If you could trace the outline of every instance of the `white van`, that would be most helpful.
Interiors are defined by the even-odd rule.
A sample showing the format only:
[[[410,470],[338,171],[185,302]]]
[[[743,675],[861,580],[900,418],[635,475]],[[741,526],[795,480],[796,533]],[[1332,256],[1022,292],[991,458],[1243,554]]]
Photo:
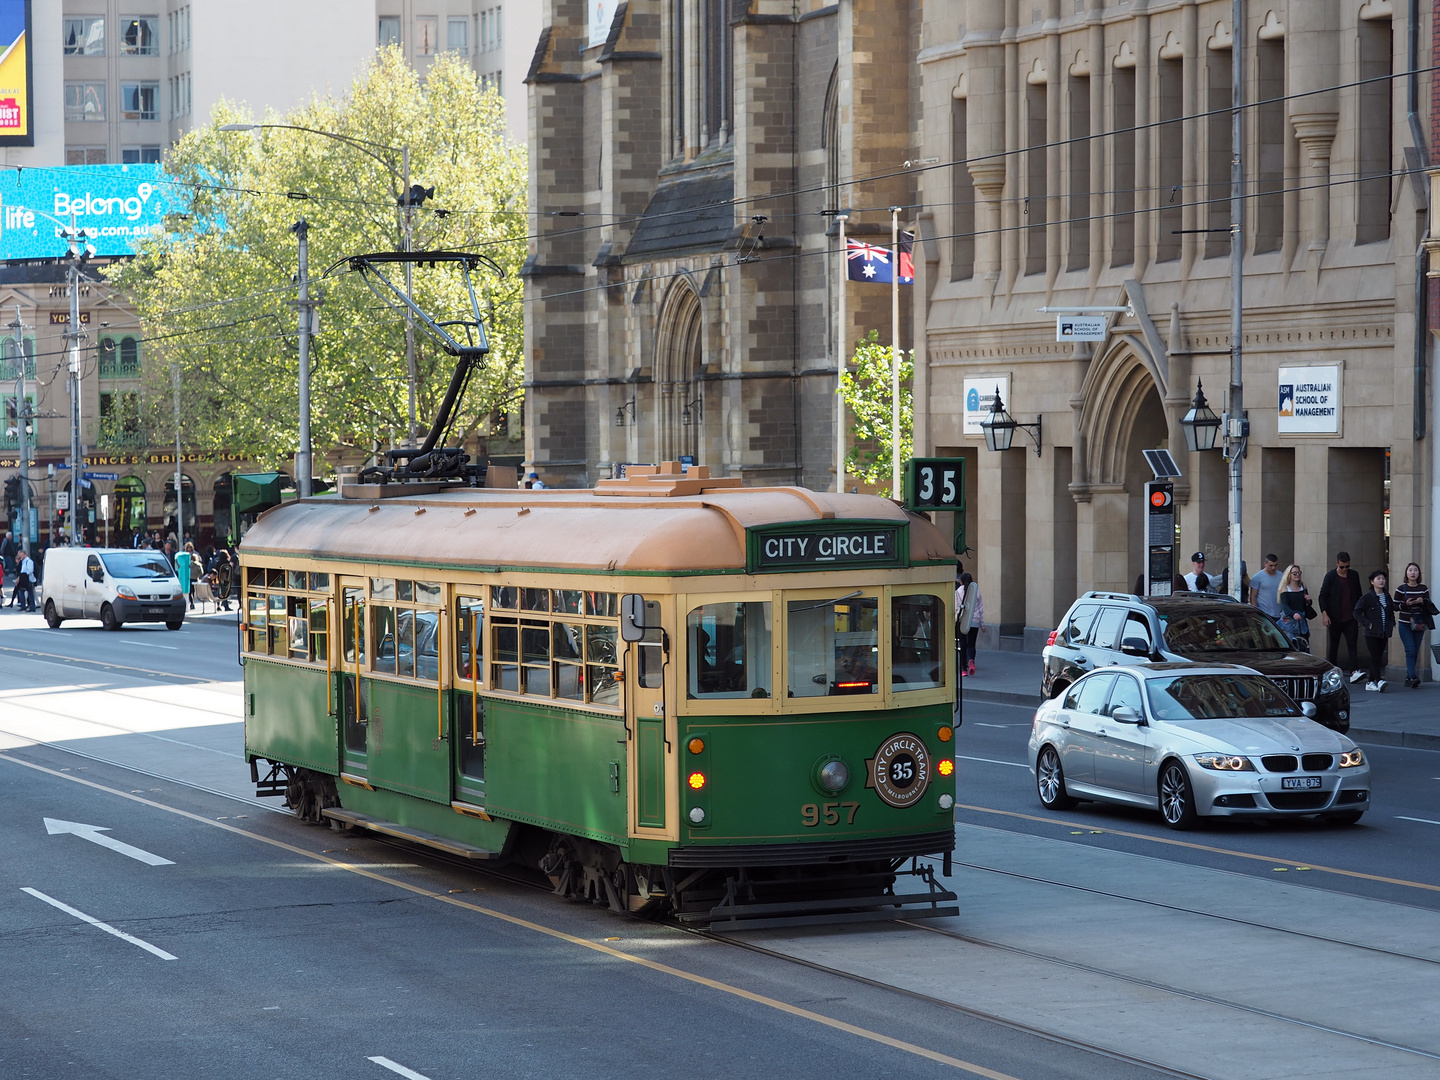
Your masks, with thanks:
[[[65,619],[85,618],[99,619],[107,630],[116,630],[126,622],[164,622],[169,630],[181,629],[188,604],[173,567],[162,552],[148,549],[122,549],[58,547],[45,551],[41,592],[41,607],[49,627],[58,628]]]

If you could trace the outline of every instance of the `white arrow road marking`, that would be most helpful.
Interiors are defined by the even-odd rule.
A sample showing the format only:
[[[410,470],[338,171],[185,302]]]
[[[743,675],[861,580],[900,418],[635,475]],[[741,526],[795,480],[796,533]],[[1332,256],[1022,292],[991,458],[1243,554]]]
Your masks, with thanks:
[[[409,1080],[430,1080],[426,1076],[396,1063],[384,1056],[372,1056],[367,1059]]]
[[[43,818],[49,835],[64,834],[73,834],[91,842],[152,866],[175,865],[172,861],[100,834],[109,831],[108,827],[103,827],[48,818]]]
[[[29,887],[22,887],[22,891],[58,909],[123,940],[142,948],[163,960],[176,960],[177,957],[159,948],[96,919],[37,890]]]

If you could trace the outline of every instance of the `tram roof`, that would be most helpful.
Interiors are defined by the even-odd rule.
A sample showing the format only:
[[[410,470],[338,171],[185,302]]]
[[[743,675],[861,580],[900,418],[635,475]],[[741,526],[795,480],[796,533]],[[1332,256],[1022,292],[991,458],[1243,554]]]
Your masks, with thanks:
[[[833,522],[908,523],[910,565],[954,561],[950,540],[927,517],[908,513],[890,499],[870,495],[819,493],[795,487],[749,488],[727,486],[686,495],[617,497],[612,490],[565,489],[523,490],[462,488],[368,500],[328,495],[290,502],[265,512],[245,535],[241,551],[249,557],[268,555],[474,567],[510,566],[639,573],[669,573],[746,570],[747,529],[775,525]]]

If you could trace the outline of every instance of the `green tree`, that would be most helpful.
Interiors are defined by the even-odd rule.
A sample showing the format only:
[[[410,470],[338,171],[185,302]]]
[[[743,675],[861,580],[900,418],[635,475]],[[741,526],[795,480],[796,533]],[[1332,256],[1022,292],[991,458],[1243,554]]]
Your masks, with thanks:
[[[894,445],[892,426],[892,349],[879,343],[877,331],[871,330],[867,338],[858,344],[849,369],[841,376],[841,394],[856,420],[852,431],[854,442],[846,457],[847,472],[868,484],[888,486],[891,480]],[[913,455],[913,409],[912,405],[913,353],[901,351],[899,372],[900,394],[899,454],[902,464]]]
[[[289,460],[298,443],[296,291],[297,243],[291,227],[302,215],[308,222],[312,296],[322,295],[321,332],[312,341],[312,438],[318,467],[326,451],[369,452],[402,441],[409,423],[403,313],[383,304],[358,273],[320,274],[349,255],[402,248],[401,154],[383,148],[411,148],[411,181],[436,193],[413,212],[413,249],[483,252],[506,270],[503,278],[481,270],[475,280],[491,351],[484,366],[471,377],[451,443],[478,430],[487,435],[490,416],[518,408],[523,368],[522,286],[518,274],[526,253],[526,154],[504,136],[503,99],[492,89],[483,89],[466,63],[451,55],[438,56],[423,81],[394,48],[381,51],[343,99],[325,98],[263,122],[308,128],[375,145],[363,148],[321,135],[279,128],[240,132],[219,129],[251,118],[234,103],[220,103],[208,126],[189,132],[166,156],[165,172],[190,212],[143,246],[135,259],[111,268],[108,279],[134,303],[144,328],[143,416],[153,442],[164,443],[174,430],[171,367],[180,368],[182,440],[192,449],[236,451],[270,466]],[[454,362],[416,323],[417,427],[427,429],[452,376]],[[439,322],[470,312],[460,272],[441,266],[414,271],[414,302]],[[392,266],[386,275],[400,285],[404,268]]]

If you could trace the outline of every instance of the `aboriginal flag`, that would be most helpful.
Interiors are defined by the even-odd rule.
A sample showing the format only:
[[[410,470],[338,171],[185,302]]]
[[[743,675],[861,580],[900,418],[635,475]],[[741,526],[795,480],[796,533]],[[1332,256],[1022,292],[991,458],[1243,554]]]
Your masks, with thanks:
[[[847,279],[854,281],[884,283],[892,283],[892,261],[890,249],[869,244],[859,240],[847,238]],[[913,255],[914,232],[906,230],[899,233],[899,284],[912,284],[914,278]]]

